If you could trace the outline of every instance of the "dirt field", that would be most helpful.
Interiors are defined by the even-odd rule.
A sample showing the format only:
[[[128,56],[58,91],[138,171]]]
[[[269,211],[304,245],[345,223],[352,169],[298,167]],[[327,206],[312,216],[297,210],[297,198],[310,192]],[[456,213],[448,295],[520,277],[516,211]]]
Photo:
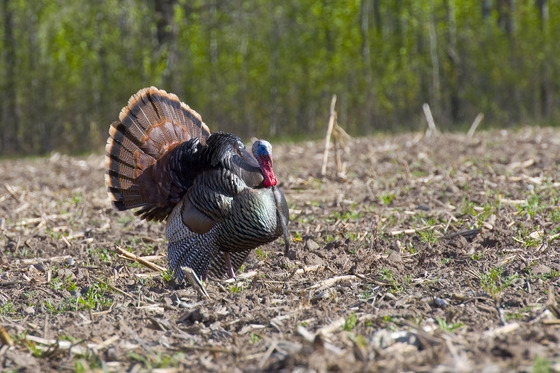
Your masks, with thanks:
[[[242,372],[409,371],[442,372],[560,371],[560,184],[560,131],[547,128],[478,133],[472,138],[451,134],[428,139],[416,134],[358,139],[348,144],[346,180],[319,177],[323,144],[275,145],[275,170],[291,209],[290,236],[295,256],[284,257],[282,239],[253,252],[236,281],[206,282],[209,299],[201,299],[192,287],[175,285],[166,275],[125,258],[118,247],[166,268],[164,226],[140,221],[131,213],[118,213],[111,208],[104,189],[104,157],[73,158],[54,154],[50,159],[0,161],[0,322],[1,326],[0,370],[29,371],[185,371]]]

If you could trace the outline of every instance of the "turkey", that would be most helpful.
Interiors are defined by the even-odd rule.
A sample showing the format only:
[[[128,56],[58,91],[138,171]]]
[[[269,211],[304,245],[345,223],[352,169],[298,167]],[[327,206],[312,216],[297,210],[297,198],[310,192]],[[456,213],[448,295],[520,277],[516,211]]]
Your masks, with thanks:
[[[106,150],[106,181],[109,196],[115,208],[121,210],[137,208],[136,215],[151,221],[166,221],[169,270],[181,284],[183,277],[182,267],[190,267],[201,279],[210,275],[217,278],[233,277],[252,249],[273,241],[283,234],[286,250],[290,247],[287,229],[289,212],[285,197],[276,184],[270,143],[264,140],[256,140],[252,147],[253,158],[248,152],[239,137],[221,132],[211,133],[199,114],[178,99],[176,95],[151,87],[141,90],[130,98],[127,106],[120,112],[119,119],[110,126]]]

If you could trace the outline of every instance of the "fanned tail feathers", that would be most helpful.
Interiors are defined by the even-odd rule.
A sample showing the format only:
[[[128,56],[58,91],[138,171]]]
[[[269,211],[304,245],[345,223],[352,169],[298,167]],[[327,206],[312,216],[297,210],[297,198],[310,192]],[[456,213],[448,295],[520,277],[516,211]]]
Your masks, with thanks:
[[[143,217],[149,219],[162,220],[168,215],[173,206],[159,196],[154,196],[149,180],[139,178],[147,169],[155,167],[156,163],[178,145],[192,139],[196,139],[204,145],[211,131],[202,121],[200,115],[179,100],[177,96],[152,87],[141,90],[130,98],[128,105],[121,110],[118,121],[112,124],[109,131],[110,136],[106,146],[106,181],[109,196],[116,208],[120,210],[143,207],[139,212]]]

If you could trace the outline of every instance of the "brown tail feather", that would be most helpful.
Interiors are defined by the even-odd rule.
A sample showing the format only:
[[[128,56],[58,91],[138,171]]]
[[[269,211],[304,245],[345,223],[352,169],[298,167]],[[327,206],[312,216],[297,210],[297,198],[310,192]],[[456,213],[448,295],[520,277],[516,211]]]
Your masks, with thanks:
[[[144,172],[178,145],[195,137],[204,145],[210,133],[209,128],[203,123],[199,114],[180,101],[177,96],[150,86],[139,91],[129,99],[128,105],[121,110],[118,122],[114,122],[109,129],[109,136],[106,147],[106,181],[109,196],[116,208],[123,210],[142,206],[140,212],[144,218],[161,220],[165,218],[175,202],[167,201],[161,196],[153,196],[153,185],[169,182],[169,180],[151,180],[145,177],[139,178]],[[162,185],[161,190],[172,189],[172,185]]]

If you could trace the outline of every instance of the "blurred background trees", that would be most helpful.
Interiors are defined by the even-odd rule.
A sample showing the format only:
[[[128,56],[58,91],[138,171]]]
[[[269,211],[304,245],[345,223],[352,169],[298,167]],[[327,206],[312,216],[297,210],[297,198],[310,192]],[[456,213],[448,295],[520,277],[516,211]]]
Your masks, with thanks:
[[[109,0],[87,1],[63,0],[0,0],[0,154],[39,154],[51,151],[82,152],[103,149],[109,124],[114,121],[132,93],[151,84],[174,93],[200,113],[212,130],[225,130],[245,136],[299,138],[323,134],[332,93],[338,94],[338,120],[353,135],[392,130],[420,129],[423,124],[421,104],[429,102],[439,127],[448,130],[467,127],[479,111],[485,113],[485,125],[509,126],[526,123],[554,124],[560,118],[560,0],[209,0]]]

